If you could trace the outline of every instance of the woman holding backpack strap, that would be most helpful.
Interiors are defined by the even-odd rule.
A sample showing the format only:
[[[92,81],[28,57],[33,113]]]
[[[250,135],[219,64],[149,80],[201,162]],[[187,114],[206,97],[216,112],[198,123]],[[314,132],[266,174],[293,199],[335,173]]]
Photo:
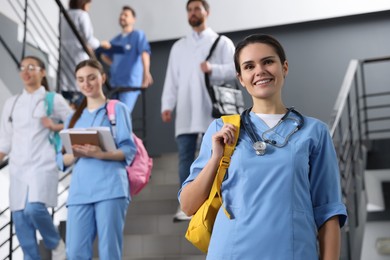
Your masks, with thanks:
[[[237,44],[234,58],[237,76],[241,84],[252,97],[253,106],[242,113],[238,141],[227,172],[221,186],[222,200],[230,218],[225,215],[222,208],[219,209],[213,228],[207,255],[207,260],[234,259],[309,259],[334,260],[340,257],[340,230],[347,218],[346,208],[342,201],[338,163],[333,143],[326,124],[317,119],[302,115],[292,107],[287,108],[282,99],[282,90],[289,71],[289,66],[283,47],[273,36],[256,34],[247,37]],[[210,126],[204,136],[199,155],[191,167],[191,172],[179,193],[179,197],[183,211],[190,216],[195,213],[208,196],[225,143],[231,142],[238,131],[233,126],[216,119]]]
[[[125,217],[130,200],[129,187],[125,166],[130,164],[134,157],[136,152],[134,141],[131,135],[132,127],[129,111],[124,104],[118,102],[115,107],[116,123],[115,141],[117,149],[113,151],[102,151],[99,146],[89,145],[73,145],[73,149],[84,156],[78,158],[73,169],[68,198],[67,239],[67,251],[69,260],[93,259],[93,243],[97,235],[99,239],[99,259],[120,260],[122,256],[122,245]],[[99,126],[110,127],[110,122],[107,116],[106,107],[107,100],[103,93],[103,85],[106,78],[101,64],[95,60],[86,60],[79,63],[75,68],[76,79],[81,91],[85,97],[81,104],[69,120],[65,123],[66,128],[85,128]],[[64,154],[64,163],[68,165],[74,162],[75,158],[70,154]]]
[[[59,173],[57,168],[55,147],[50,143],[49,138],[51,131],[60,131],[64,125],[55,123],[52,118],[64,121],[71,112],[70,107],[62,96],[54,93],[52,116],[47,117],[45,106],[45,99],[49,90],[46,77],[45,63],[35,56],[27,56],[20,61],[19,74],[24,86],[23,91],[19,94],[11,97],[5,102],[0,125],[0,163],[8,153],[9,155],[10,189],[10,206],[17,236],[24,255],[24,259],[41,259],[35,231],[40,232],[46,247],[51,250],[53,259],[65,260],[65,246],[46,207],[55,207],[57,203],[57,194]]]

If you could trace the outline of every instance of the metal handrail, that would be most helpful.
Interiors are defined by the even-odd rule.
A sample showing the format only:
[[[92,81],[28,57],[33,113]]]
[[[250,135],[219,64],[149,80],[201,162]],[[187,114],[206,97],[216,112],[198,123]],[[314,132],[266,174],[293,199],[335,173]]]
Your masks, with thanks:
[[[369,129],[369,123],[381,121],[390,120],[390,116],[373,116],[369,115],[368,110],[373,110],[388,109],[390,104],[375,104],[368,106],[366,100],[390,94],[388,91],[383,91],[367,94],[364,66],[367,64],[390,61],[390,57],[375,58],[360,60],[351,60],[349,64],[339,92],[328,124],[331,135],[335,144],[336,151],[339,161],[340,174],[343,199],[346,204],[349,215],[349,220],[344,231],[347,237],[346,241],[348,252],[348,259],[360,259],[360,254],[361,236],[354,236],[355,232],[361,231],[364,227],[364,219],[361,219],[361,212],[365,211],[365,206],[360,204],[364,196],[358,192],[364,190],[364,179],[365,163],[367,144],[370,140],[370,134],[379,133],[390,134],[390,129]]]
[[[55,31],[50,27],[50,23],[43,17],[44,21],[38,20],[36,26],[34,21],[26,22],[29,20],[29,16],[37,16],[37,12],[33,9],[30,8],[35,6],[29,5],[28,0],[24,0],[24,5],[19,2],[23,0],[13,1],[9,0],[9,2],[19,20],[24,24],[23,38],[22,59],[25,55],[27,42],[27,35],[32,41],[38,50],[42,51],[35,36],[43,37],[38,27],[43,27],[44,23],[48,25],[51,31]],[[12,254],[21,246],[13,244],[13,238],[15,235],[13,228],[12,214],[10,214],[10,219],[4,226],[0,227],[0,232],[4,232],[7,227],[9,227],[9,238],[5,241],[0,241],[0,247],[4,247],[8,242],[9,249],[8,254],[4,259],[12,260]],[[69,25],[75,36],[79,41],[85,52],[90,56],[94,57],[94,53],[91,53],[84,40],[80,35],[60,0],[55,0],[60,10],[59,15],[63,15],[64,19]],[[145,88],[131,88],[113,90],[107,81],[105,85],[109,95],[117,91],[121,92],[126,91],[141,91],[142,99],[142,111],[143,117],[145,117],[146,109],[146,105]],[[53,60],[58,61],[57,70],[61,67],[61,55],[58,55],[58,60],[55,56],[52,51],[53,50],[52,46],[55,44],[51,38],[44,44],[51,44],[51,46],[46,46]],[[19,65],[19,60],[6,43],[2,37],[0,37],[1,42],[18,68]],[[56,213],[61,210],[66,206],[66,202],[65,202],[52,209],[52,216],[54,219]],[[60,183],[70,176],[72,168],[69,168],[59,180]],[[69,185],[66,185],[62,190],[58,192],[58,196],[64,195],[69,189]],[[146,123],[143,119],[142,131],[143,139],[146,137]],[[0,165],[0,170],[8,165],[8,159],[6,158]],[[0,211],[0,216],[10,212],[10,208],[8,207],[1,212]],[[58,38],[59,43],[58,52],[59,54],[61,50],[61,36],[59,33]],[[29,30],[28,26],[33,26],[31,27],[39,32],[36,35]],[[16,7],[17,5],[23,10],[24,16],[20,15]],[[35,4],[39,14],[43,14],[37,4]],[[49,61],[48,66],[56,69]],[[69,55],[66,49],[64,53]],[[59,32],[61,32],[60,25],[59,23]],[[68,66],[64,62],[63,66]],[[39,20],[41,17],[37,17]]]
[[[335,103],[329,124],[327,125],[330,125],[330,132],[331,136],[333,136],[338,125],[340,121],[341,116],[344,110],[348,95],[349,94],[352,87],[352,84],[355,78],[356,72],[359,64],[359,60],[352,60],[350,62],[346,73]]]
[[[26,41],[28,31],[27,24],[28,16],[29,14],[27,10],[29,9],[28,4],[28,0],[25,0],[25,4],[23,8],[19,1],[14,2],[10,2],[11,6],[19,18],[23,22],[24,26],[23,38],[22,59],[25,55],[27,40]],[[10,220],[5,223],[1,228],[0,226],[0,232],[4,232],[7,227],[9,228],[9,238],[4,241],[0,241],[0,247],[4,247],[8,243],[9,251],[8,249],[8,254],[4,259],[12,260],[12,256],[15,251],[21,246],[17,245],[14,248],[13,239],[15,235],[12,227],[13,225],[12,214],[10,214]],[[6,43],[4,39],[0,35],[0,42],[5,48],[17,67],[19,66],[19,60]],[[66,206],[66,202],[65,202],[52,209],[52,214],[53,218],[56,213]],[[18,3],[20,8],[24,9],[24,19],[20,17],[13,3]],[[72,168],[69,168],[62,178],[58,181],[61,182],[66,178],[70,176]],[[2,162],[0,164],[0,170],[5,168],[8,164],[8,157]],[[67,20],[71,22],[66,12],[61,3],[58,1],[56,2],[60,4],[60,8],[64,14],[64,16],[68,18]],[[69,189],[69,185],[66,185],[63,190],[59,192],[58,196],[63,195]],[[6,213],[10,212],[10,208],[8,207],[1,211],[0,216],[4,216]],[[86,52],[90,54],[89,50],[86,48],[85,43],[81,42]],[[79,41],[81,38],[78,34],[77,29],[74,32]],[[32,39],[37,45],[37,41],[32,34]],[[39,26],[44,26],[39,20]],[[32,15],[37,15],[33,12],[31,12]],[[36,47],[42,51],[38,46]],[[72,29],[75,29],[74,25]],[[49,51],[51,49],[48,47]]]
[[[15,55],[11,50],[8,45],[5,41],[1,35],[0,36],[0,41],[2,45],[3,45],[5,49],[16,65],[17,69],[19,66],[19,62]]]

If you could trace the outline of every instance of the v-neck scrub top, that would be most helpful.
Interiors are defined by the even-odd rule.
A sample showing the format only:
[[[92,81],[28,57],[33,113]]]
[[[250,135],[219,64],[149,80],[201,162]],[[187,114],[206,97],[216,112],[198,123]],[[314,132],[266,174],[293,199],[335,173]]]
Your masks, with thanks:
[[[125,156],[125,160],[121,161],[107,160],[102,160],[94,158],[82,157],[78,159],[73,169],[70,186],[67,205],[74,205],[94,203],[95,202],[123,197],[130,198],[129,191],[129,183],[125,166],[132,162],[136,152],[136,147],[132,135],[132,126],[128,109],[122,103],[118,102],[115,106],[116,126],[116,135],[115,142],[118,149],[122,150]],[[91,112],[86,109],[84,109],[74,128],[86,128],[96,126],[103,126],[110,127],[110,123],[107,116],[105,105]],[[70,117],[66,125],[69,125]]]
[[[232,218],[228,219],[221,206],[214,225],[207,259],[212,260],[228,259],[295,260],[313,260],[319,258],[317,243],[317,231],[329,218],[338,215],[341,227],[345,223],[347,215],[345,206],[342,202],[339,175],[338,163],[332,140],[325,124],[314,118],[304,117],[304,124],[302,128],[290,137],[286,146],[278,148],[268,144],[265,155],[257,156],[252,146],[252,141],[241,126],[238,143],[232,156],[231,162],[221,187],[223,202]],[[212,149],[212,135],[221,129],[223,123],[220,118],[212,122],[204,136],[199,156],[192,165],[190,175],[187,180],[183,183],[183,187],[196,178],[211,157]],[[267,135],[279,143],[283,142],[285,138],[297,125],[296,121],[288,120],[278,126],[276,130]],[[250,119],[258,135],[269,129],[267,125],[251,111]],[[288,116],[299,120],[295,113]]]

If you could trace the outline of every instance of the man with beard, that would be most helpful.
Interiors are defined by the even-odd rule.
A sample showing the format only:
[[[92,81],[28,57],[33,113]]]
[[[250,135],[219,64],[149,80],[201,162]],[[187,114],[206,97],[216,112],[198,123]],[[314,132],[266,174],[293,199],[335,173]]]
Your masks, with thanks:
[[[161,109],[163,122],[171,122],[173,109],[176,107],[175,135],[178,149],[179,159],[179,170],[180,186],[186,179],[190,172],[190,167],[195,158],[198,138],[202,136],[213,119],[211,115],[212,105],[205,83],[205,73],[208,73],[211,83],[219,83],[225,81],[235,79],[235,71],[233,59],[234,49],[234,45],[231,40],[224,36],[221,37],[211,58],[207,61],[205,61],[213,43],[219,35],[205,24],[209,15],[209,4],[204,0],[189,0],[186,5],[189,24],[192,28],[192,31],[182,38],[175,42],[171,49],[162,96],[162,105]],[[174,217],[174,222],[191,219],[183,213],[179,207],[177,212]]]
[[[154,82],[150,70],[150,60],[151,48],[143,31],[134,29],[134,25],[136,20],[136,14],[133,8],[129,6],[123,6],[119,19],[119,23],[122,28],[122,32],[111,40],[111,51],[105,51],[101,58],[106,63],[110,66],[110,83],[112,87],[122,87],[145,88],[149,87]],[[130,111],[132,111],[139,95],[140,91],[119,92],[113,97],[118,99],[127,105]]]

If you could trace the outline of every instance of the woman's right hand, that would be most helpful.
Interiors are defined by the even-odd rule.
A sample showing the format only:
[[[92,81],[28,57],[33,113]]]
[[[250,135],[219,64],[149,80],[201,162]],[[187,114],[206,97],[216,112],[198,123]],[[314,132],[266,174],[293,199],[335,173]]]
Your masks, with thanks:
[[[217,132],[212,136],[212,157],[219,160],[221,157],[222,159],[225,144],[233,144],[235,140],[236,128],[235,126],[229,123],[225,123],[223,127]]]

